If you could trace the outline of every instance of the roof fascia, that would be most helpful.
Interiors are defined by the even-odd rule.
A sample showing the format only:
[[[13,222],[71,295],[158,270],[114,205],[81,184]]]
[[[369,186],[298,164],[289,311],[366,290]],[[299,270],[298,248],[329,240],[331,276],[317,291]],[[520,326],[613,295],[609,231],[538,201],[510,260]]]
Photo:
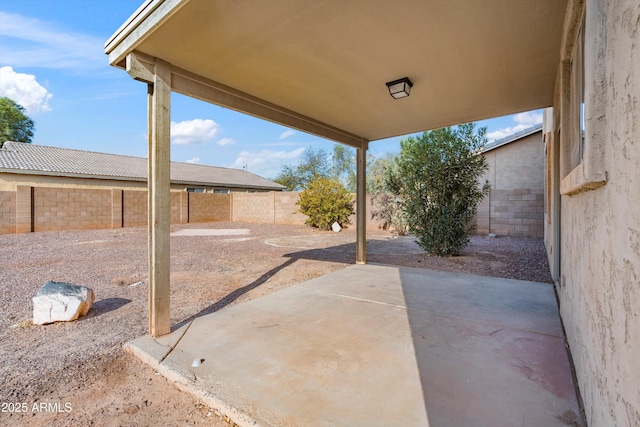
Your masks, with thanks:
[[[5,173],[25,175],[54,176],[53,177],[79,178],[86,179],[99,179],[110,180],[127,181],[146,182],[146,178],[129,177],[108,175],[94,175],[74,173],[51,171],[30,170],[22,169],[0,168],[0,173]]]
[[[113,181],[147,182],[146,178],[127,177],[123,176],[101,175],[78,174],[74,173],[49,171],[45,171],[18,169],[0,168],[0,173],[5,173],[19,175],[46,176],[55,177],[86,179],[97,179]],[[175,180],[170,180],[171,184],[184,185],[193,185],[215,187],[236,188],[257,189],[264,190],[279,191],[285,188],[280,186],[244,185],[230,183],[201,181]]]
[[[542,132],[542,128],[540,127],[529,132],[518,136],[517,138],[510,139],[503,142],[498,145],[493,146],[482,150],[481,152],[484,153],[488,152],[501,147],[522,139],[534,134],[538,132]]]
[[[106,54],[108,54],[110,65],[115,66],[120,68],[124,68],[126,55],[138,46],[158,27],[172,16],[191,0],[146,0],[134,13],[106,42],[104,48]]]

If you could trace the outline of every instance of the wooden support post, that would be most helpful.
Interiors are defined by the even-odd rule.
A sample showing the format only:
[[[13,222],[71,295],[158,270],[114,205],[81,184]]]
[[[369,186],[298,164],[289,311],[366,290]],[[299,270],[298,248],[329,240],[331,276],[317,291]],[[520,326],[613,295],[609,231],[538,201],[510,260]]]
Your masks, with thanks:
[[[362,148],[357,148],[357,159],[356,208],[356,264],[366,264],[366,157],[368,145],[368,141],[362,141]]]
[[[149,146],[149,174],[148,178],[149,216],[149,329],[151,335],[155,337],[170,333],[170,175],[170,128],[171,64],[156,58],[155,63],[152,92],[149,96],[149,133],[150,137]]]

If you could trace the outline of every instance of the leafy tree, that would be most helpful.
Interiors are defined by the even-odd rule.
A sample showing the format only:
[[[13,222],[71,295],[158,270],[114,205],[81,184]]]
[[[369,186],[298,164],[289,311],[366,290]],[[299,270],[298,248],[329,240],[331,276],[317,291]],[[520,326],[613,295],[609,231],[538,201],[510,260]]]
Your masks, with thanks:
[[[294,191],[300,187],[301,183],[299,177],[296,176],[296,168],[289,165],[283,165],[281,170],[277,176],[273,181],[286,187],[287,191]]]
[[[6,97],[0,97],[0,148],[7,141],[11,141],[28,143],[32,142],[34,127],[34,122],[25,113],[25,109],[10,98]]]
[[[310,147],[303,152],[301,161],[299,165],[295,167],[289,165],[285,165],[274,181],[286,187],[290,191],[298,191],[304,189],[308,183],[319,177],[328,177],[331,170],[328,159],[328,155],[326,151],[322,149],[315,150]]]
[[[297,203],[300,207],[300,212],[308,216],[306,223],[310,226],[330,231],[332,223],[337,222],[342,226],[349,224],[349,216],[354,213],[352,196],[345,188],[339,180],[320,176],[308,183],[304,191],[300,193],[299,199]]]
[[[397,172],[397,166],[395,162],[395,156],[389,152],[383,157],[378,158],[368,167],[367,182],[367,189],[371,197],[372,204],[371,211],[371,217],[382,221],[382,228],[386,230],[392,230],[401,235],[405,235],[408,230],[408,224],[402,209],[402,199],[400,195],[392,192],[384,183],[391,181]]]
[[[417,243],[428,253],[442,256],[459,254],[469,241],[468,236],[472,229],[472,220],[477,210],[477,206],[490,188],[487,180],[481,187],[478,180],[488,168],[486,160],[479,150],[486,142],[486,128],[480,128],[476,134],[473,122],[452,128],[448,127],[427,132],[417,137],[410,137],[401,141],[401,151],[397,159],[397,173],[387,175],[385,184],[392,192],[401,196],[403,209],[409,224],[409,229],[416,237]]]
[[[333,162],[332,169],[332,175],[343,183],[347,190],[352,193],[356,192],[355,152],[354,149],[341,144],[335,144],[333,148],[332,161]]]

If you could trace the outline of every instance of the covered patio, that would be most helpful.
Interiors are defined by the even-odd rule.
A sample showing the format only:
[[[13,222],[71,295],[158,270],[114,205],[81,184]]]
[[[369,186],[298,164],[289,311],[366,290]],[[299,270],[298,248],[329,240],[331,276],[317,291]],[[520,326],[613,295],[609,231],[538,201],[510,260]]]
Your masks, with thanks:
[[[146,0],[104,45],[111,65],[127,70],[130,76],[147,84],[149,120],[149,222],[150,333],[157,337],[169,332],[170,255],[169,232],[170,213],[169,192],[171,92],[177,92],[357,148],[356,263],[366,264],[366,152],[370,141],[544,107],[552,106],[567,0],[503,1],[478,2],[474,0],[409,2],[400,4],[383,0],[301,2],[296,0],[260,1]],[[413,85],[409,96],[398,99],[392,97],[386,83],[407,77]]]
[[[420,1],[395,2],[379,0],[271,1],[147,0],[104,45],[111,64],[147,84],[149,121],[149,335],[129,345],[131,349],[168,376],[216,406],[240,425],[483,425],[580,425],[580,414],[552,286],[366,264],[366,152],[371,141],[452,125],[551,106],[560,59],[566,0]],[[169,209],[170,99],[173,91],[357,148],[356,266],[196,320],[170,333]],[[391,96],[387,84],[403,77],[412,82],[409,95],[398,99]],[[191,367],[194,360],[204,360],[199,367]]]
[[[242,426],[540,426],[583,425],[552,284],[539,283],[411,268],[368,264],[353,266],[176,326],[173,333],[159,338],[144,336],[128,344],[128,349],[179,386]]]

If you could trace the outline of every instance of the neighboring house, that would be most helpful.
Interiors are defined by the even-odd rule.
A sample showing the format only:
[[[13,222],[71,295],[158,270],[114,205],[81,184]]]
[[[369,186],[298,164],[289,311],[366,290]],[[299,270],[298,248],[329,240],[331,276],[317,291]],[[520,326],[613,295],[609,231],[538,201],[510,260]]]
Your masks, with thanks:
[[[478,207],[476,234],[486,234],[493,233],[499,236],[544,237],[544,162],[545,150],[542,141],[542,124],[524,130],[505,138],[488,143],[482,151],[490,168],[483,178],[489,181],[491,189]]]
[[[11,142],[7,142],[0,150],[0,234],[75,229],[114,228],[145,225],[148,221],[147,159],[141,158]],[[284,194],[282,186],[244,170],[171,162],[170,222],[180,224],[211,221],[228,221],[233,219],[233,204],[231,196],[243,193],[255,193],[274,194],[267,200],[276,200],[275,194]],[[252,208],[251,202],[238,197],[236,210],[243,207]]]
[[[47,186],[74,186],[104,188],[147,188],[147,173],[148,163],[146,158],[127,156],[13,142],[6,142],[0,150],[0,190],[15,190],[17,185]],[[226,193],[233,192],[282,191],[285,187],[247,171],[237,169],[175,162],[171,162],[171,189],[198,192]]]

